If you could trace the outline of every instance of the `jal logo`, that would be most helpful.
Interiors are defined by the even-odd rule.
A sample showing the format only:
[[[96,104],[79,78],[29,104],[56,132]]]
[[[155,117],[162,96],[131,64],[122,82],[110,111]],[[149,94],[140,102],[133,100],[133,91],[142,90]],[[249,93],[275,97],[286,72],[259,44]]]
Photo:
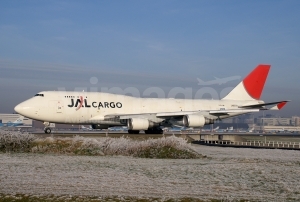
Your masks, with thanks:
[[[83,107],[88,108],[92,108],[90,107],[97,108],[122,108],[122,103],[120,102],[92,102],[90,105],[87,100],[88,99],[84,99],[83,96],[80,96],[79,99],[71,99],[71,104],[68,105],[68,107],[76,107],[76,111]]]

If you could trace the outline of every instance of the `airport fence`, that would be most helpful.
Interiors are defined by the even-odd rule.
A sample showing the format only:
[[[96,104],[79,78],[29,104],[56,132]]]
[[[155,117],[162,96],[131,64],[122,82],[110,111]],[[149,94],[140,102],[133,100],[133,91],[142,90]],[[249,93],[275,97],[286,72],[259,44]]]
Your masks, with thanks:
[[[255,148],[259,148],[286,149],[291,149],[300,150],[300,142],[294,142],[274,141],[264,141],[266,142],[260,141],[229,141],[223,140],[225,141],[213,140],[204,140],[200,141],[195,141],[192,143],[198,143],[206,145],[215,146],[242,147]]]

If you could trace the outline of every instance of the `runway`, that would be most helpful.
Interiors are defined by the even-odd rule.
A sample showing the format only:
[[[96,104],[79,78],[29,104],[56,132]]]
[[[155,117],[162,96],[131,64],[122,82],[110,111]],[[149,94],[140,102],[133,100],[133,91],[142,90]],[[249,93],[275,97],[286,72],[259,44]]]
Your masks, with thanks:
[[[188,132],[166,132],[162,134],[147,134],[143,133],[137,134],[129,134],[125,131],[108,131],[110,132],[102,131],[55,131],[50,134],[46,134],[42,131],[39,131],[30,133],[43,137],[53,136],[66,137],[70,137],[78,135],[80,136],[89,137],[108,137],[106,136],[113,137],[121,137],[123,136],[131,138],[143,137],[144,138],[159,138],[163,136],[169,136],[174,135],[178,137],[187,135],[190,136],[196,136],[200,135],[205,136],[210,136],[225,135],[229,136],[231,135],[236,136],[240,136],[244,138],[250,137],[257,138],[267,137],[272,139],[277,138],[291,138],[300,139],[300,134],[298,133],[217,133],[203,132],[199,133],[195,132],[194,133]]]

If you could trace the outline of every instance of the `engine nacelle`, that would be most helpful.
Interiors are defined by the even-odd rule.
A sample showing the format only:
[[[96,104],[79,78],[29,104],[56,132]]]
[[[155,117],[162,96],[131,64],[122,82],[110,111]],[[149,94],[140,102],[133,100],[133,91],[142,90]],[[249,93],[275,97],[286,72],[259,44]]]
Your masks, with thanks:
[[[127,123],[128,129],[129,130],[146,130],[150,127],[153,127],[153,123],[146,119],[138,118],[132,118],[130,119],[129,119]]]
[[[183,118],[183,122],[185,127],[203,127],[205,125],[214,123],[214,121],[215,120],[206,118],[202,115],[191,114],[189,115],[185,115]]]
[[[109,127],[109,125],[103,125],[97,124],[93,124],[91,125],[93,129],[108,129]]]

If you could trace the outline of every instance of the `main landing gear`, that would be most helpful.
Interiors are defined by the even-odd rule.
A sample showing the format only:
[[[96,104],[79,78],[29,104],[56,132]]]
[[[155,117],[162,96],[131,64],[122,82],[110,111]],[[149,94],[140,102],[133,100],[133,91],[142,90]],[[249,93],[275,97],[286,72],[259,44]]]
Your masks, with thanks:
[[[154,127],[156,128],[150,128],[147,130],[145,130],[145,134],[163,134],[163,130],[160,128],[158,127]],[[139,134],[140,131],[138,130],[128,130],[128,133],[131,134]]]
[[[153,128],[149,128],[148,130],[145,130],[145,134],[163,134],[163,130],[161,128],[157,127]]]
[[[140,131],[138,130],[128,130],[128,133],[131,134],[139,134]]]

